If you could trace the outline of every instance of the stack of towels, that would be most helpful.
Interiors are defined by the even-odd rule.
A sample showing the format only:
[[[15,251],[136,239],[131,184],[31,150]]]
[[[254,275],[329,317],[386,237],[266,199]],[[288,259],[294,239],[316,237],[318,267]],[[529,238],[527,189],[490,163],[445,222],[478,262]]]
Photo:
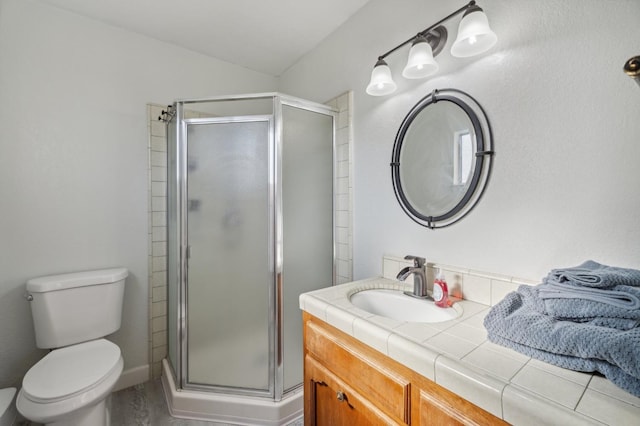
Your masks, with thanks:
[[[516,292],[510,293],[490,310],[484,322],[490,341],[513,349],[527,355],[564,368],[586,372],[600,372],[616,385],[640,398],[640,271],[603,265],[593,261],[588,261],[578,266],[552,270],[540,285],[534,286],[521,285]]]

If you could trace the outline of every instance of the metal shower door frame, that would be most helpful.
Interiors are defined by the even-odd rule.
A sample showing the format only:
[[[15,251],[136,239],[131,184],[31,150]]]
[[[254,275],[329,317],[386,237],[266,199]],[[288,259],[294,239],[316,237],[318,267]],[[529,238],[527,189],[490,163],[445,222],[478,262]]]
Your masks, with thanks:
[[[267,247],[270,268],[269,273],[272,278],[269,284],[269,304],[268,309],[269,315],[268,338],[269,343],[268,354],[268,376],[269,390],[192,383],[188,381],[188,346],[189,324],[187,320],[189,287],[189,277],[188,200],[188,127],[194,125],[264,122],[268,123],[268,158],[268,171],[269,181],[267,198],[268,202],[268,235],[269,247],[274,247],[275,223],[275,200],[274,187],[275,165],[274,121],[272,115],[251,115],[241,116],[181,119],[180,124],[181,137],[178,142],[179,156],[178,173],[181,187],[179,211],[180,221],[180,273],[181,277],[180,288],[180,314],[182,326],[179,330],[180,336],[180,366],[181,370],[180,381],[182,389],[212,391],[237,395],[256,396],[273,398],[275,394],[275,321],[276,303],[274,255],[273,250]]]

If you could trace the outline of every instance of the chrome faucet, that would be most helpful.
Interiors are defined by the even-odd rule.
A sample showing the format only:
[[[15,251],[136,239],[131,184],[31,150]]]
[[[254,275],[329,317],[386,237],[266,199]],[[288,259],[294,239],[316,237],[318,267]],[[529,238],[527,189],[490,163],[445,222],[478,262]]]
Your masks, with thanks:
[[[397,280],[404,281],[410,274],[414,274],[414,288],[413,292],[405,291],[405,294],[413,297],[425,299],[430,299],[427,293],[427,284],[425,262],[427,261],[423,258],[415,256],[408,255],[403,259],[408,260],[413,260],[415,266],[411,267],[405,267],[397,274]]]

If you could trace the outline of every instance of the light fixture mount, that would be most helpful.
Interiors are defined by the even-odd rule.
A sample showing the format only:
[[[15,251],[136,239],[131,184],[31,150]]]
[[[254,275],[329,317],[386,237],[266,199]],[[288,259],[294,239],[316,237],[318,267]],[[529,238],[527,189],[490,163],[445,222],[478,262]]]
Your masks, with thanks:
[[[424,33],[420,33],[415,37],[421,36],[425,38],[430,45],[432,49],[434,57],[438,55],[443,49],[447,41],[448,35],[447,29],[444,26],[440,25]]]

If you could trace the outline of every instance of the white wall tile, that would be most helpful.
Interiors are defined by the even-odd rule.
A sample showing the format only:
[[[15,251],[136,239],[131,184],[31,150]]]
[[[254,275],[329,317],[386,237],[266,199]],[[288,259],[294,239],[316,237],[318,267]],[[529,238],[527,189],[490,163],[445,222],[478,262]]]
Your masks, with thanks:
[[[476,275],[468,274],[463,275],[463,299],[470,300],[487,305],[490,305],[491,299],[491,280],[488,278]]]
[[[156,227],[154,226],[152,230],[152,240],[153,242],[166,241],[167,237],[166,232],[166,227]]]
[[[151,122],[151,135],[154,136],[162,137],[166,137],[166,127],[165,123],[155,120]]]
[[[166,138],[162,137],[155,136],[151,136],[150,140],[151,142],[151,150],[154,151],[166,152],[167,150],[167,145]]]
[[[159,227],[164,227],[167,225],[166,218],[166,213],[164,212],[154,212],[150,215],[152,216],[150,223],[154,226]],[[162,250],[166,252],[166,248]],[[158,253],[156,254],[160,255],[163,253]]]
[[[507,294],[511,292],[516,291],[519,286],[520,285],[500,280],[492,280],[491,285],[491,296],[490,305],[495,305],[503,299]]]
[[[151,151],[150,156],[151,162],[151,166],[154,166],[167,167],[167,154],[166,152],[156,151]]]
[[[165,301],[166,300],[166,296],[167,290],[166,286],[162,286],[158,287],[153,287],[152,290],[152,300],[155,302]]]

